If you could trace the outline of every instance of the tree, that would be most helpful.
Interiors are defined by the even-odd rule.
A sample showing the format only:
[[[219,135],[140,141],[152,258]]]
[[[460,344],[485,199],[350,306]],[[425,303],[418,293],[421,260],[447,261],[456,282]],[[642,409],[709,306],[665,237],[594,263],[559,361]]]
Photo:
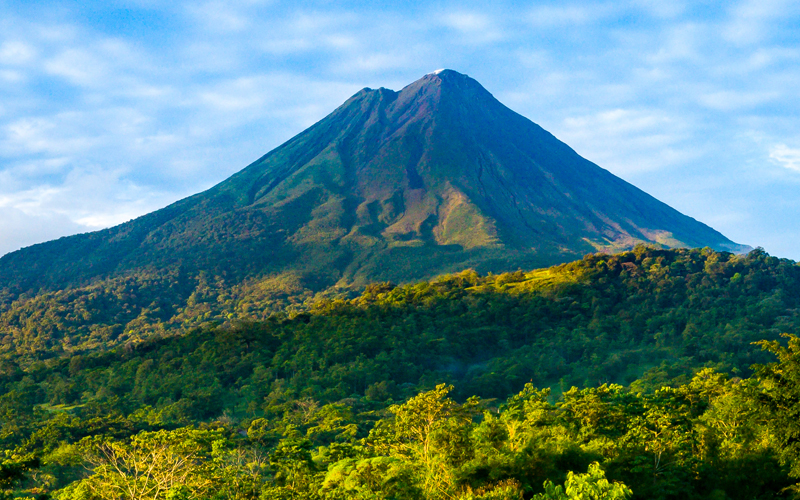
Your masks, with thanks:
[[[587,473],[583,474],[568,473],[564,486],[555,486],[550,480],[544,483],[545,492],[533,496],[533,500],[625,500],[631,497],[633,493],[625,484],[618,482],[609,482],[605,477],[605,473],[596,461],[589,466]]]
[[[223,441],[216,441],[213,446],[212,456],[215,473],[220,479],[219,484],[216,489],[218,497],[233,500],[258,498],[260,490],[267,484],[269,474],[269,458],[266,452],[258,446],[244,447],[240,446],[234,447]]]
[[[91,475],[82,482],[98,497],[104,499],[146,500],[203,498],[214,483],[212,470],[206,459],[212,442],[221,438],[218,433],[211,431],[201,431],[186,428],[173,431],[143,432],[134,436],[127,442],[118,442],[93,439],[86,440],[84,444],[88,449],[85,458],[88,462]]]
[[[758,343],[763,349],[777,356],[778,362],[755,366],[755,376],[760,382],[754,398],[762,420],[775,438],[779,456],[782,462],[789,466],[789,475],[795,478],[800,478],[800,336],[784,334],[788,341],[786,348],[777,341],[762,341]]]
[[[420,500],[424,498],[421,490],[415,483],[412,470],[406,461],[392,457],[374,457],[359,460],[353,459],[344,459],[331,466],[324,480],[321,491],[326,499],[337,500],[359,499],[380,500],[386,499],[399,500]]]
[[[648,498],[684,498],[691,489],[692,472],[700,461],[696,455],[697,437],[690,414],[690,409],[681,395],[676,390],[667,387],[657,390],[654,395],[645,397],[643,403],[644,412],[631,418],[627,432],[621,439],[624,454],[622,458],[629,464],[631,473],[641,477],[640,487],[649,484]]]
[[[370,434],[370,438],[375,448],[379,453],[405,459],[416,470],[423,490],[427,498],[449,497],[455,486],[454,468],[469,458],[472,448],[469,434],[472,427],[472,416],[478,403],[477,399],[471,399],[461,406],[447,396],[453,387],[441,384],[430,391],[421,393],[401,405],[393,405],[388,409],[394,416],[393,421],[381,421]]]
[[[24,479],[27,472],[39,466],[39,461],[33,453],[25,453],[13,452],[9,450],[4,450],[0,456],[0,490],[9,490],[18,482]]]

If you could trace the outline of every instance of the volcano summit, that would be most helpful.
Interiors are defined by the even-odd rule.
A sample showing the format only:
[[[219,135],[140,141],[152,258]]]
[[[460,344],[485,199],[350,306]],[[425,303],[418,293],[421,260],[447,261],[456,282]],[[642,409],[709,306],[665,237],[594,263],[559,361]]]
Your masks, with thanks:
[[[585,159],[535,123],[505,107],[474,79],[451,70],[438,70],[398,91],[364,88],[322,120],[211,189],[124,224],[106,230],[74,236],[23,249],[0,258],[0,287],[20,291],[74,287],[147,269],[219,276],[235,281],[292,275],[308,291],[387,280],[406,282],[471,267],[492,272],[544,266],[572,260],[590,252],[624,250],[643,242],[669,247],[711,247],[718,250],[741,251],[745,249],[708,226],[682,214]]]

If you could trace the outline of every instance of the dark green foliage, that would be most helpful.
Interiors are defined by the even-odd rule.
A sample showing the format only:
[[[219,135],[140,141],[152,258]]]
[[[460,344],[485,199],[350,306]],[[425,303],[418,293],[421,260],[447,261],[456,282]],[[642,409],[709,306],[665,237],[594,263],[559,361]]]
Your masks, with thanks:
[[[455,382],[458,394],[505,398],[531,380],[549,386],[594,385],[605,382],[626,383],[638,379],[636,387],[643,390],[683,379],[699,366],[712,366],[746,375],[752,363],[769,359],[748,345],[756,340],[777,338],[778,331],[797,332],[800,295],[800,268],[756,251],[744,257],[699,250],[661,250],[642,248],[614,256],[594,255],[577,262],[530,273],[481,276],[471,272],[441,277],[435,281],[406,286],[378,285],[368,287],[362,296],[351,301],[321,301],[311,311],[290,317],[278,314],[263,322],[201,328],[180,336],[134,343],[128,334],[106,340],[89,336],[97,347],[116,346],[112,352],[56,359],[27,366],[27,377],[17,364],[30,349],[24,329],[20,340],[12,334],[4,369],[6,389],[18,393],[24,387],[35,387],[38,403],[73,405],[117,397],[131,408],[148,404],[191,418],[208,418],[225,410],[237,412],[272,393],[275,398],[310,396],[327,402],[358,394],[376,402],[405,396],[416,387],[430,387],[439,380]],[[105,301],[84,308],[91,317],[110,315],[109,323],[119,316]],[[168,333],[171,319],[163,322],[155,318],[148,328]],[[61,341],[75,343],[86,337],[80,327]],[[51,306],[66,318],[75,315],[64,306]],[[190,395],[193,403],[180,401]],[[226,316],[224,311],[208,318]],[[150,293],[144,286],[137,293]]]
[[[788,345],[784,347],[777,341],[760,341],[762,348],[776,355],[779,361],[756,367],[756,373],[760,382],[755,397],[766,424],[773,434],[778,444],[781,461],[790,467],[790,476],[800,479],[800,338],[796,335],[785,335],[788,339]]]
[[[280,314],[260,323],[235,323],[237,303],[218,290],[205,292],[210,299],[195,299],[205,318],[222,320],[231,314],[226,326],[200,328],[181,336],[141,342],[129,328],[138,320],[151,332],[169,333],[186,311],[170,318],[169,306],[153,307],[121,327],[121,312],[110,297],[146,297],[168,303],[171,291],[182,287],[179,275],[170,288],[124,285],[112,290],[97,289],[80,301],[81,309],[55,297],[40,318],[27,302],[4,317],[8,329],[2,382],[10,393],[22,395],[23,388],[36,387],[31,394],[39,403],[72,405],[118,397],[134,406],[166,407],[192,418],[207,418],[224,410],[237,411],[269,394],[312,397],[330,401],[357,394],[378,402],[407,395],[409,388],[430,387],[440,379],[455,382],[458,394],[504,397],[530,381],[555,387],[636,381],[639,389],[655,388],[672,380],[681,381],[697,367],[712,366],[746,375],[751,364],[769,359],[749,346],[750,342],[776,339],[779,332],[797,332],[800,306],[800,267],[756,251],[744,257],[710,251],[638,249],[625,254],[588,256],[580,261],[541,271],[484,276],[469,271],[410,286],[377,285],[368,287],[362,296],[351,301],[323,300],[308,312],[289,317]],[[81,355],[28,364],[39,340],[46,355],[55,356],[71,345],[99,348],[118,346],[108,353]],[[58,339],[41,331],[50,319],[64,332]],[[94,319],[91,328],[69,322],[80,313]],[[181,403],[182,395],[191,395],[195,403]],[[29,318],[28,327],[13,318]]]
[[[794,435],[797,370],[795,337],[783,348],[778,332],[797,334],[800,278],[796,264],[755,251],[743,257],[706,250],[664,250],[642,247],[619,255],[592,255],[573,263],[537,271],[484,276],[468,271],[413,285],[375,284],[353,300],[322,300],[302,313],[272,315],[260,322],[229,322],[142,341],[97,340],[97,351],[63,357],[52,347],[47,359],[18,362],[26,344],[10,343],[1,367],[0,405],[3,487],[31,493],[59,491],[68,498],[80,498],[118,483],[104,465],[111,455],[136,461],[142,452],[177,460],[160,442],[180,442],[194,475],[185,488],[168,487],[173,498],[217,490],[232,498],[529,498],[534,494],[569,495],[569,485],[606,485],[591,463],[598,462],[611,482],[624,482],[637,498],[773,499],[793,482],[797,461]],[[96,297],[152,293],[131,284],[110,292],[98,287],[94,298],[83,302],[87,314],[96,319],[112,306]],[[214,319],[236,308],[222,300],[198,300]],[[150,328],[168,335],[170,323],[155,316]],[[153,285],[153,293],[182,289],[181,276],[175,275],[171,289]],[[67,322],[74,314],[66,305],[49,308]],[[769,352],[757,350],[749,343],[763,339]],[[88,474],[85,467],[101,476],[77,482]],[[732,379],[706,366],[736,373]],[[749,366],[762,362],[751,379]]]
[[[374,406],[364,399],[350,398],[326,405],[305,397],[259,411],[260,416],[239,419],[224,415],[216,420],[187,422],[185,426],[142,421],[153,409],[144,407],[124,417],[115,413],[119,400],[107,402],[108,416],[93,416],[89,408],[51,409],[36,416],[37,430],[29,430],[30,437],[6,442],[6,460],[1,462],[5,489],[16,486],[20,494],[53,493],[59,498],[162,498],[151,492],[159,490],[169,498],[235,498],[239,499],[300,498],[341,499],[357,498],[454,499],[512,499],[631,498],[656,500],[689,499],[778,499],[793,483],[790,464],[782,465],[786,442],[777,437],[753,402],[760,397],[765,379],[731,379],[712,370],[702,370],[685,385],[661,389],[652,394],[634,393],[615,385],[570,390],[551,403],[548,390],[539,390],[530,385],[498,406],[472,397],[462,404],[450,398],[451,388],[442,384],[398,404]],[[719,419],[724,413],[746,415],[743,419]],[[132,486],[151,493],[128,494]]]

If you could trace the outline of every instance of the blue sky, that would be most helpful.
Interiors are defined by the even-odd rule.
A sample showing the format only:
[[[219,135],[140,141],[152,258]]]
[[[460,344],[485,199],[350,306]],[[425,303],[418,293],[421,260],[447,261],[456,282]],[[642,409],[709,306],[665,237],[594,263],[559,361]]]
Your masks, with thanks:
[[[276,1],[104,2],[0,1],[0,254],[41,241],[120,223],[212,186],[317,121],[362,87],[400,88],[437,68],[450,68],[471,75],[508,106],[544,127],[580,154],[690,216],[711,225],[735,241],[764,248],[773,255],[800,260],[800,5],[791,1],[688,2],[639,0],[604,2],[280,2]]]

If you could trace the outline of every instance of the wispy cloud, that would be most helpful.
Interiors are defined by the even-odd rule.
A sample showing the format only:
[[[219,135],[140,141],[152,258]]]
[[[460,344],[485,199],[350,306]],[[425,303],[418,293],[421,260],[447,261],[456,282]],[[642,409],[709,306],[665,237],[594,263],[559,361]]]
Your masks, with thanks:
[[[773,160],[783,167],[800,173],[800,149],[792,148],[789,147],[784,144],[777,144],[770,149],[769,154],[769,158]]]
[[[215,1],[208,1],[210,2],[191,3],[186,7],[188,12],[207,29],[224,32],[240,32],[248,29],[252,27],[252,19],[243,13],[239,12],[237,8],[229,2]]]
[[[659,0],[634,0],[633,5],[643,10],[656,18],[670,20],[678,17],[686,11],[687,3],[680,0],[674,0],[666,2]]]
[[[699,103],[709,108],[722,111],[731,111],[740,109],[751,108],[765,104],[776,100],[782,96],[778,91],[747,91],[725,90],[719,90],[713,92],[702,94],[698,96]]]
[[[459,34],[463,42],[470,44],[483,44],[495,42],[503,39],[507,36],[491,16],[483,12],[458,10],[445,14],[441,19],[441,24],[445,27],[449,28]]]
[[[0,64],[9,65],[22,65],[27,63],[34,59],[36,52],[35,48],[24,42],[15,40],[11,40],[0,43]]]
[[[25,154],[40,153],[59,156],[67,154],[76,154],[87,150],[98,145],[97,139],[88,135],[76,135],[65,133],[65,128],[74,125],[79,116],[72,113],[65,113],[51,117],[37,117],[23,118],[7,124],[0,131],[0,145],[3,151],[0,156],[9,156],[17,154]]]
[[[0,225],[0,255],[40,242],[80,232],[86,232],[88,228],[74,222],[65,214],[30,215],[14,207],[0,206],[0,219],[4,221]]]
[[[688,133],[687,124],[657,110],[613,109],[590,115],[566,118],[560,128],[560,138],[577,147],[579,153],[622,177],[650,172],[688,161],[700,153],[687,143]]]
[[[617,9],[613,5],[600,3],[584,3],[579,5],[569,4],[535,6],[523,17],[530,25],[539,28],[574,27],[602,22],[612,16]]]
[[[708,42],[708,26],[692,22],[685,22],[669,26],[658,37],[657,44],[654,51],[646,56],[648,62],[655,65],[680,63],[701,64],[705,61],[704,51]]]
[[[722,33],[725,40],[735,45],[751,45],[759,43],[768,38],[780,33],[780,24],[797,15],[799,9],[797,3],[790,0],[746,0],[738,2],[731,2],[730,7],[730,19],[725,23]]]
[[[46,61],[43,66],[46,72],[52,75],[64,78],[75,85],[86,86],[91,86],[100,83],[104,83],[106,70],[104,61],[96,57],[87,51],[75,49],[68,49],[56,55],[52,58]]]

